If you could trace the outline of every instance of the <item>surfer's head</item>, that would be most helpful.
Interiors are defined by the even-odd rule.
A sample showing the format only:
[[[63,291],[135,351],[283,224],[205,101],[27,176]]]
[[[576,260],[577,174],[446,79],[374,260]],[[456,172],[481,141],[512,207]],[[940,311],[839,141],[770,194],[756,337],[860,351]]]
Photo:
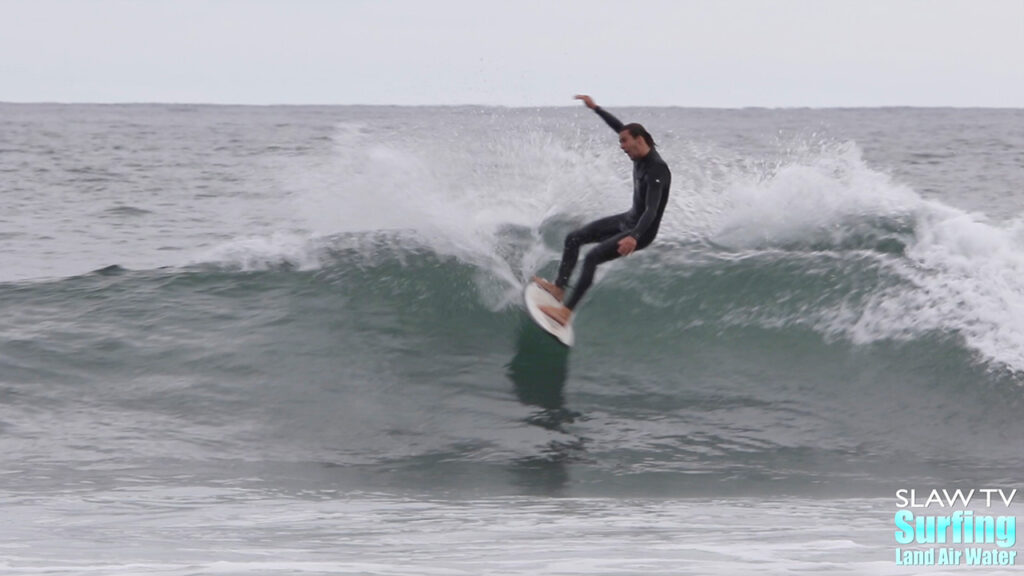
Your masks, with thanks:
[[[624,126],[619,135],[620,148],[633,160],[637,160],[644,157],[656,146],[652,136],[641,124],[635,123],[631,123]]]

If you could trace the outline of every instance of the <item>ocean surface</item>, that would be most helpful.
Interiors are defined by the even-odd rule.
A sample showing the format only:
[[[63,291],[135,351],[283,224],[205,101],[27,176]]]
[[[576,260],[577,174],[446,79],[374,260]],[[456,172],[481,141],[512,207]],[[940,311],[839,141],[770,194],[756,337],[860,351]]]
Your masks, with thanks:
[[[520,301],[524,283],[533,273],[554,274],[565,233],[590,220],[629,208],[632,170],[613,133],[586,108],[266,107],[0,104],[0,574],[303,574],[1000,574],[1012,567],[897,567],[893,520],[899,489],[1024,487],[1024,109],[611,109],[623,120],[645,123],[674,174],[671,197],[657,242],[646,250],[604,266],[575,319],[577,346],[566,350],[529,322]]]

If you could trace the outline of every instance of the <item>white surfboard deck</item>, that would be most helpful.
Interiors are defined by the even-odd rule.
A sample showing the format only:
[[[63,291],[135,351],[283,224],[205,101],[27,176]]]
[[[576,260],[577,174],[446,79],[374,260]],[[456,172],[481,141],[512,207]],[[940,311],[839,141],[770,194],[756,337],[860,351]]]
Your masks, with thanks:
[[[524,296],[529,314],[535,323],[562,343],[568,347],[574,346],[574,334],[571,320],[565,327],[559,324],[538,308],[543,305],[556,306],[561,305],[553,296],[531,280],[525,288]]]

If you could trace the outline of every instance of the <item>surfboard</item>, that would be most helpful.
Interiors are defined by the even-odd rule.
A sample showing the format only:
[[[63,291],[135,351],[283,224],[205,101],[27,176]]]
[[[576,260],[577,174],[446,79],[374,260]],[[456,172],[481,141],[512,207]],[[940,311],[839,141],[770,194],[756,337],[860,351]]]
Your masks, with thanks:
[[[531,280],[525,288],[524,297],[530,317],[538,326],[550,334],[567,347],[573,346],[574,336],[572,322],[564,326],[552,319],[539,308],[543,305],[556,306],[560,304],[553,296]]]

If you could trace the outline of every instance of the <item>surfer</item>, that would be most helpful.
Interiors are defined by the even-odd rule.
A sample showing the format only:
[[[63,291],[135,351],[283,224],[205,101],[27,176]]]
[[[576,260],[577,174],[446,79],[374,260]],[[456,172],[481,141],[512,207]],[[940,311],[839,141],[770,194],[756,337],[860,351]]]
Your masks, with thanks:
[[[614,116],[600,107],[587,95],[574,96],[600,116],[619,136],[620,148],[633,160],[633,204],[628,212],[598,219],[567,235],[557,277],[554,284],[535,275],[534,281],[563,304],[559,306],[540,306],[541,310],[560,324],[565,325],[570,321],[573,311],[591,285],[597,266],[647,247],[655,238],[668,199],[671,177],[669,168],[657,151],[654,140],[644,127],[638,123],[623,124]],[[564,300],[566,288],[577,261],[581,244],[599,243],[585,255],[582,271],[576,285],[568,299]]]

